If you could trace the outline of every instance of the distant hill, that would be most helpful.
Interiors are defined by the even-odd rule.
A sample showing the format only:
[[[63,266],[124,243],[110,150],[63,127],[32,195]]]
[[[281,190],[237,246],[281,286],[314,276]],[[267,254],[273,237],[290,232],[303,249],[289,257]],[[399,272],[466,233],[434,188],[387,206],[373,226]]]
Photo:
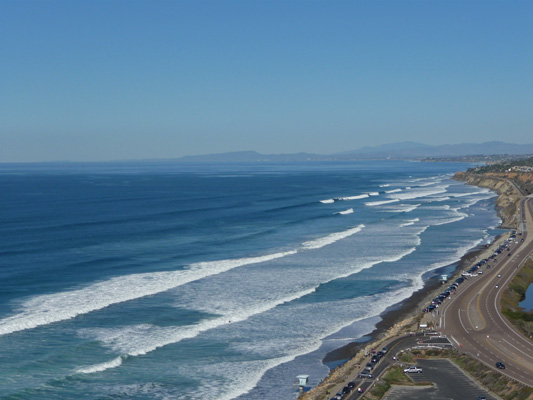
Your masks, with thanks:
[[[432,146],[415,142],[407,141],[370,147],[365,147],[355,150],[325,155],[304,153],[284,154],[263,154],[253,151],[244,151],[181,157],[177,161],[183,162],[280,162],[303,161],[351,160],[370,159],[420,159],[430,157],[453,157],[483,155],[533,155],[533,144],[521,145],[507,143],[496,141],[481,143],[465,143],[461,144]]]

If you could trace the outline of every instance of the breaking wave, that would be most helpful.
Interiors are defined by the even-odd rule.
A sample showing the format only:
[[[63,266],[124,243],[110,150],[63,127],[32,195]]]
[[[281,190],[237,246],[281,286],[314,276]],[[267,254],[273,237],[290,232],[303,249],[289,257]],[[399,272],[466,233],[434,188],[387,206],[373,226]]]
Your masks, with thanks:
[[[317,249],[336,242],[340,240],[355,234],[361,231],[364,227],[366,226],[362,224],[358,226],[347,230],[342,232],[337,232],[324,237],[303,243],[303,247],[306,249]]]
[[[391,200],[380,201],[372,202],[366,202],[365,205],[370,206],[376,206],[393,203],[401,201],[398,199],[393,199]]]
[[[344,215],[351,214],[354,212],[353,208],[352,208],[342,211],[334,213],[336,214]]]

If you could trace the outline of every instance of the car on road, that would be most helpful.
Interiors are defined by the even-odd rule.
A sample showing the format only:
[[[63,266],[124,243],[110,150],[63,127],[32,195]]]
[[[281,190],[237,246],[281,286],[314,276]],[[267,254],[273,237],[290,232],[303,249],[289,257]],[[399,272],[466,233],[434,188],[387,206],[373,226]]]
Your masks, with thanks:
[[[501,362],[496,362],[496,367],[500,369],[505,369],[505,365]]]
[[[373,375],[367,372],[365,372],[363,371],[358,374],[359,379],[360,378],[367,378],[372,379],[373,377]]]
[[[422,373],[422,369],[415,366],[411,366],[413,367],[409,367],[403,370],[404,373]]]
[[[502,278],[500,277],[503,275],[499,274],[497,276],[498,278]]]
[[[477,400],[486,400],[486,397],[484,396],[479,396],[478,395]]]

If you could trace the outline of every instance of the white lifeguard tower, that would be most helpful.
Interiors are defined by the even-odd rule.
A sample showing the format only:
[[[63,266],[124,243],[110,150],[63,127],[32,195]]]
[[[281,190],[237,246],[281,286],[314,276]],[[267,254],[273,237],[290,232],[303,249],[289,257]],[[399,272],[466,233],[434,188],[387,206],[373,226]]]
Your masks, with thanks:
[[[308,384],[309,379],[309,375],[299,375],[296,377],[298,386],[307,386]]]
[[[309,379],[309,375],[298,375],[296,378],[296,380],[295,385],[296,383],[299,387],[300,396],[303,392],[305,386],[306,387],[308,384]]]

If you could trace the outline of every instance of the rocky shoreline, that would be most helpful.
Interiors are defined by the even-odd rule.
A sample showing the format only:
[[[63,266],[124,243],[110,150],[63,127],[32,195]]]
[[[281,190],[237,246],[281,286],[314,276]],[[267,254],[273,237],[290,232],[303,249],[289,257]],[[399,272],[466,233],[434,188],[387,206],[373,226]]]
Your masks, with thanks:
[[[423,288],[416,292],[409,298],[386,311],[381,316],[382,320],[377,324],[375,330],[368,335],[371,339],[362,343],[353,342],[329,353],[324,357],[324,362],[349,359],[343,365],[331,371],[324,381],[315,388],[300,397],[304,400],[323,400],[327,395],[328,389],[338,385],[343,385],[356,370],[364,359],[366,347],[378,348],[402,332],[408,332],[417,329],[422,315],[420,311],[424,304],[438,292],[441,286],[437,278],[437,270],[434,275],[428,279]],[[459,172],[453,178],[467,183],[467,184],[491,189],[497,193],[496,209],[502,221],[501,228],[506,229],[512,229],[516,227],[517,221],[516,211],[522,195],[514,185],[502,178],[488,175],[474,174]],[[496,238],[490,246],[478,246],[463,256],[456,266],[453,279],[460,275],[461,271],[471,266],[478,257],[483,258],[508,237],[507,233]]]

